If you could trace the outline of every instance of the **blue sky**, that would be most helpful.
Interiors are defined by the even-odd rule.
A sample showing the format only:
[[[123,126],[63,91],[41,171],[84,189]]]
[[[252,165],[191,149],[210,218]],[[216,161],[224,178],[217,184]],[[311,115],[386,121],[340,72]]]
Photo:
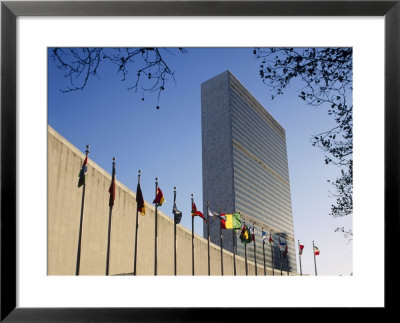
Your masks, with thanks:
[[[163,190],[166,202],[159,210],[172,217],[173,187],[177,186],[177,206],[183,212],[182,225],[191,229],[190,204],[190,194],[194,194],[197,209],[202,210],[201,118],[200,84],[225,70],[230,70],[238,79],[286,130],[295,238],[305,245],[302,261],[303,273],[314,275],[312,239],[322,252],[317,258],[318,275],[349,275],[352,271],[352,247],[342,235],[333,231],[337,225],[352,228],[352,216],[334,220],[329,214],[330,206],[334,200],[329,192],[333,187],[326,180],[336,178],[339,172],[335,166],[325,165],[323,152],[311,145],[310,137],[334,126],[333,121],[324,108],[314,108],[306,105],[298,97],[301,88],[301,84],[294,84],[281,96],[272,101],[270,91],[262,82],[258,72],[260,62],[253,57],[252,48],[188,48],[188,54],[166,54],[165,58],[175,74],[176,84],[169,82],[159,101],[160,110],[156,110],[157,100],[156,94],[146,94],[144,102],[140,92],[128,91],[129,81],[121,82],[121,75],[116,73],[116,66],[109,64],[100,69],[98,79],[91,78],[85,90],[67,93],[59,92],[69,84],[62,73],[49,58],[48,115],[48,124],[84,153],[87,143],[91,146],[89,158],[111,173],[112,157],[116,157],[116,178],[132,190],[136,190],[138,169],[142,170],[141,184],[144,197],[150,203],[154,197],[154,178],[159,177],[159,186]],[[202,220],[195,218],[195,232],[202,235]]]

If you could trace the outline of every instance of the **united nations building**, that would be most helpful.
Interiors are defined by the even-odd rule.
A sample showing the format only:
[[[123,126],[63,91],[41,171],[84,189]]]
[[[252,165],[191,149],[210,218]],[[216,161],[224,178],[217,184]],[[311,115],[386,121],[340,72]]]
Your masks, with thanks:
[[[247,259],[263,266],[265,253],[266,268],[274,268],[276,276],[280,271],[297,273],[288,163],[285,130],[228,70],[201,84],[201,90],[203,199],[204,213],[208,202],[211,210],[226,213],[240,212],[242,223],[255,230],[256,258],[254,260],[254,246],[252,242],[246,245]],[[239,239],[240,229],[233,235],[230,230],[222,230],[223,249],[234,251],[237,255],[244,256],[244,246]],[[220,245],[220,221],[210,221],[210,238],[213,243]],[[266,232],[269,239],[270,233],[274,241],[273,247],[266,240],[263,254],[262,231]],[[279,242],[288,243],[287,257],[282,256],[284,250],[278,248]],[[203,224],[203,236],[207,239],[207,225]]]

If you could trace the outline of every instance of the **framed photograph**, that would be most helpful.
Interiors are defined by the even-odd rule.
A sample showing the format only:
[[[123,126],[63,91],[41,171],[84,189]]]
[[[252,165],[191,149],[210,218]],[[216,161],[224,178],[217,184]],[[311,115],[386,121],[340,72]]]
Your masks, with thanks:
[[[78,322],[93,321],[198,321],[235,319],[242,308],[256,307],[260,310],[267,308],[336,307],[361,307],[390,308],[388,277],[397,277],[386,248],[398,232],[399,120],[400,1],[167,1],[2,1],[1,6],[1,160],[1,321],[9,322],[30,321]],[[354,198],[357,211],[354,216],[354,257],[351,277],[289,277],[285,280],[246,276],[234,278],[226,276],[119,276],[106,277],[82,267],[87,273],[78,277],[59,262],[50,263],[48,204],[48,185],[53,185],[48,174],[48,125],[53,112],[47,109],[51,97],[48,82],[54,78],[48,66],[49,49],[60,47],[139,47],[196,48],[199,56],[202,48],[244,48],[248,49],[270,47],[325,47],[354,48],[355,182]],[[363,295],[361,287],[369,283],[370,295]],[[254,295],[241,300],[243,289]],[[77,137],[81,128],[76,127]]]

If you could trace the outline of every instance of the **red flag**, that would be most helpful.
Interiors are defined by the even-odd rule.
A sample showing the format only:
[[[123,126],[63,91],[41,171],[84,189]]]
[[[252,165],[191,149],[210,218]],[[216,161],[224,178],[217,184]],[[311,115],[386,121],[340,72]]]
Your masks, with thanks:
[[[254,227],[250,228],[249,230],[252,241],[255,241],[255,236]]]
[[[194,202],[192,202],[192,209],[191,213],[192,217],[195,216],[201,216],[199,217],[203,218],[204,223],[207,223],[207,221],[204,216],[200,211],[198,211]]]
[[[165,201],[163,195],[163,193],[159,187],[157,187],[157,193],[155,199],[153,200],[153,204],[156,204],[157,206],[161,206],[164,202]]]
[[[220,219],[221,227],[222,229],[226,229],[226,218],[224,213],[220,213],[219,217]]]
[[[286,257],[288,252],[288,248],[287,243],[285,249],[285,250],[283,254],[283,257]]]
[[[271,235],[271,233],[269,239],[270,240],[268,240],[271,245],[275,242],[274,241]]]
[[[304,247],[305,246],[300,244],[299,247],[299,254],[302,255],[303,249]]]

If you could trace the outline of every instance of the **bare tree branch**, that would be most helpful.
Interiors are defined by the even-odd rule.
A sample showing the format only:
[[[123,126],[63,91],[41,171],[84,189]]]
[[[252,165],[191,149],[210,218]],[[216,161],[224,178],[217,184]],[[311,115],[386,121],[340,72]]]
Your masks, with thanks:
[[[163,54],[174,55],[174,51],[170,49],[146,48],[54,48],[50,56],[57,65],[57,68],[64,72],[64,76],[68,79],[69,85],[60,90],[65,93],[84,89],[88,84],[91,78],[98,75],[98,71],[104,64],[110,63],[116,66],[116,73],[121,74],[121,81],[127,81],[131,71],[135,74],[133,85],[128,86],[128,90],[141,91],[142,101],[146,92],[152,93],[157,92],[157,109],[162,91],[164,91],[170,80],[176,84],[174,73],[168,65]],[[187,53],[185,49],[179,48],[177,53]]]

